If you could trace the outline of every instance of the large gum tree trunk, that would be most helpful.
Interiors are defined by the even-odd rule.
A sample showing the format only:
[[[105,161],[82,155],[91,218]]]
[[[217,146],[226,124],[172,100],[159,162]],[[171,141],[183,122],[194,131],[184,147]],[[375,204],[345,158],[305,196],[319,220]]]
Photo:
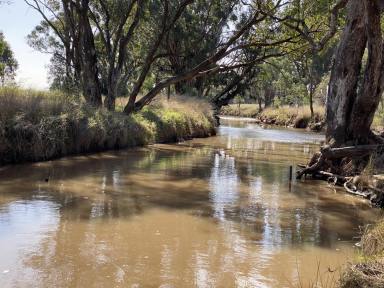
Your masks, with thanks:
[[[382,77],[382,40],[380,24],[380,11],[377,0],[350,0],[347,7],[347,22],[337,50],[331,74],[329,86],[329,92],[327,104],[327,129],[326,133],[327,141],[331,146],[342,146],[346,144],[366,144],[371,134],[370,128],[372,123],[375,112],[378,106],[382,92],[380,81]],[[359,81],[361,73],[364,53],[366,46],[368,49],[368,61],[365,67],[365,73],[363,77],[363,81]]]
[[[375,113],[379,105],[384,86],[383,43],[380,19],[381,13],[381,0],[349,0],[347,8],[347,23],[341,37],[339,46],[337,50],[331,74],[327,104],[327,127],[326,136],[328,145],[322,148],[321,152],[314,155],[308,166],[298,173],[298,178],[305,174],[314,174],[320,171],[327,171],[338,175],[351,176],[360,173],[367,165],[370,155],[379,149],[378,144],[383,144],[383,139],[377,136],[371,131],[371,127]],[[368,52],[367,62],[363,63],[364,51]]]
[[[364,142],[369,136],[370,130],[374,117],[376,111],[379,105],[383,90],[383,66],[383,44],[380,17],[379,0],[366,0],[366,30],[367,40],[368,58],[362,87],[355,100],[351,115],[350,127],[349,128],[350,133],[355,140]]]

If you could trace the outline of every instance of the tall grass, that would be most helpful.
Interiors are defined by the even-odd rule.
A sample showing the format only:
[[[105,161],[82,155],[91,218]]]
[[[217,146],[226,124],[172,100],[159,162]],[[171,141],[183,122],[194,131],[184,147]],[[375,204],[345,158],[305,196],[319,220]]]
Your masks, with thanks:
[[[0,103],[1,107],[0,112],[0,120],[2,123],[16,117],[22,117],[32,122],[36,122],[42,117],[49,115],[58,115],[71,108],[72,99],[69,95],[59,92],[52,92],[32,90],[23,90],[13,87],[5,87],[0,89]]]
[[[71,154],[83,153],[143,145],[158,142],[171,142],[186,138],[207,136],[214,133],[214,119],[208,103],[204,102],[193,101],[186,98],[173,100],[169,104],[164,101],[157,101],[140,112],[129,116],[118,112],[110,112],[104,109],[95,109],[77,100],[73,97],[59,92],[49,92],[29,90],[23,90],[15,88],[2,88],[0,92],[0,164],[13,163],[27,161],[41,161]]]

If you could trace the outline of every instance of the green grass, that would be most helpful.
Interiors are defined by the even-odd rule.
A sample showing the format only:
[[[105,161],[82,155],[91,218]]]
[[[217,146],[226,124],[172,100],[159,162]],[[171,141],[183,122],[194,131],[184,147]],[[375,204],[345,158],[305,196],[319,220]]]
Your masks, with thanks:
[[[128,116],[119,112],[110,112],[104,109],[95,109],[77,101],[74,97],[57,92],[49,92],[29,90],[23,90],[15,88],[1,88],[0,93],[0,164],[47,160],[67,155],[92,152],[144,145],[159,142],[172,142],[193,137],[202,137],[211,135],[215,133],[213,116],[209,104],[205,102],[183,98],[176,98],[169,102],[165,100],[159,100],[137,113]]]

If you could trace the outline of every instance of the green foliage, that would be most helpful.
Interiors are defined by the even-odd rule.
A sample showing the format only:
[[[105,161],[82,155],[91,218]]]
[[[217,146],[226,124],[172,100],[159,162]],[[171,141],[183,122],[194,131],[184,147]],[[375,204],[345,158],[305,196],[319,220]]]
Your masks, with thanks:
[[[0,84],[1,86],[5,86],[7,84],[12,84],[14,80],[18,66],[18,64],[14,56],[10,46],[6,41],[4,36],[2,32],[0,32]]]
[[[248,98],[260,101],[264,103],[265,107],[273,105],[278,107],[284,105],[305,105],[309,103],[311,98],[324,77],[330,70],[332,57],[336,46],[338,35],[332,39],[325,43],[324,47],[317,46],[329,31],[329,11],[336,1],[290,1],[282,10],[277,13],[276,17],[288,19],[279,24],[279,29],[275,34],[274,41],[291,37],[292,39],[278,48],[288,54],[283,57],[272,59],[267,63],[259,65],[259,71],[252,83],[253,87],[248,92]],[[263,33],[268,33],[268,29],[257,28],[253,36],[259,38]],[[266,5],[272,4],[266,1]],[[321,103],[325,101],[317,101]]]
[[[222,40],[224,30],[228,28],[229,23],[235,23],[236,19],[236,10],[233,8],[240,2],[237,0],[229,0],[225,1],[215,0],[197,0],[187,7],[181,18],[175,24],[169,32],[162,46],[165,55],[170,55],[158,63],[161,67],[162,71],[170,71],[170,75],[179,75],[193,68],[206,59],[212,52],[216,50]],[[201,95],[205,87],[210,84],[209,79],[201,78],[183,82],[175,85],[176,92],[180,94]]]
[[[214,1],[200,0],[188,2],[180,1],[143,1],[133,2],[128,0],[110,1],[95,1],[89,1],[88,18],[93,32],[92,36],[97,56],[97,79],[101,81],[102,92],[108,99],[130,95],[133,104],[139,94],[144,95],[153,90],[155,96],[165,87],[161,85],[167,79],[186,74],[220,50],[231,35],[256,15],[269,15],[244,31],[242,36],[229,46],[232,52],[203,66],[199,72],[176,81],[170,89],[179,94],[206,97],[218,106],[226,104],[236,96],[263,102],[264,106],[277,105],[301,105],[309,103],[317,86],[325,74],[329,72],[331,58],[336,42],[332,40],[320,45],[321,41],[329,31],[330,10],[337,0],[304,1],[289,1],[275,10],[276,1],[255,1],[247,2],[236,0]],[[43,12],[49,16],[29,34],[29,44],[39,51],[52,53],[51,67],[50,71],[52,88],[75,92],[80,84],[88,81],[80,80],[81,71],[76,73],[76,63],[67,63],[68,54],[76,51],[75,39],[67,24],[62,2],[58,0],[43,0],[53,13]],[[125,41],[121,35],[128,34],[131,28],[133,32]],[[262,58],[267,54],[271,54],[270,58],[258,60],[258,57]],[[187,3],[182,10],[178,10],[182,3]],[[67,41],[70,45],[63,45]]]

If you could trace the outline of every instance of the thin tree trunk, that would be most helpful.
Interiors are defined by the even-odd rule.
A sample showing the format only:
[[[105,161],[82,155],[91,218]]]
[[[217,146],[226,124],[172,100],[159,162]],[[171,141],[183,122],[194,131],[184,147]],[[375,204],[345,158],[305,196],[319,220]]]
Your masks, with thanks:
[[[167,89],[167,100],[169,101],[170,100],[171,92],[171,86],[168,86]]]
[[[118,79],[120,78],[116,71],[113,67],[111,64],[111,70],[112,70],[109,74],[107,84],[107,90],[108,92],[106,97],[105,100],[104,106],[110,111],[115,111],[115,106],[119,83]]]
[[[311,116],[311,118],[313,121],[314,117],[313,98],[315,90],[314,75],[314,71],[313,67],[315,51],[313,51],[312,54],[312,60],[310,64],[309,71],[309,92],[309,101]]]
[[[116,99],[117,92],[116,91],[116,85],[112,84],[113,85],[109,85],[108,92],[107,97],[106,95],[104,106],[110,111],[115,111]]]
[[[93,32],[89,22],[88,11],[88,0],[82,0],[80,14],[80,24],[83,55],[82,64],[82,81],[83,93],[86,100],[91,105],[99,108],[102,104],[101,90],[100,83],[98,76],[97,57],[95,45],[94,40]]]
[[[311,81],[309,95],[309,102],[311,115],[311,119],[314,119],[314,113],[313,100],[314,90],[314,86],[312,80]]]

